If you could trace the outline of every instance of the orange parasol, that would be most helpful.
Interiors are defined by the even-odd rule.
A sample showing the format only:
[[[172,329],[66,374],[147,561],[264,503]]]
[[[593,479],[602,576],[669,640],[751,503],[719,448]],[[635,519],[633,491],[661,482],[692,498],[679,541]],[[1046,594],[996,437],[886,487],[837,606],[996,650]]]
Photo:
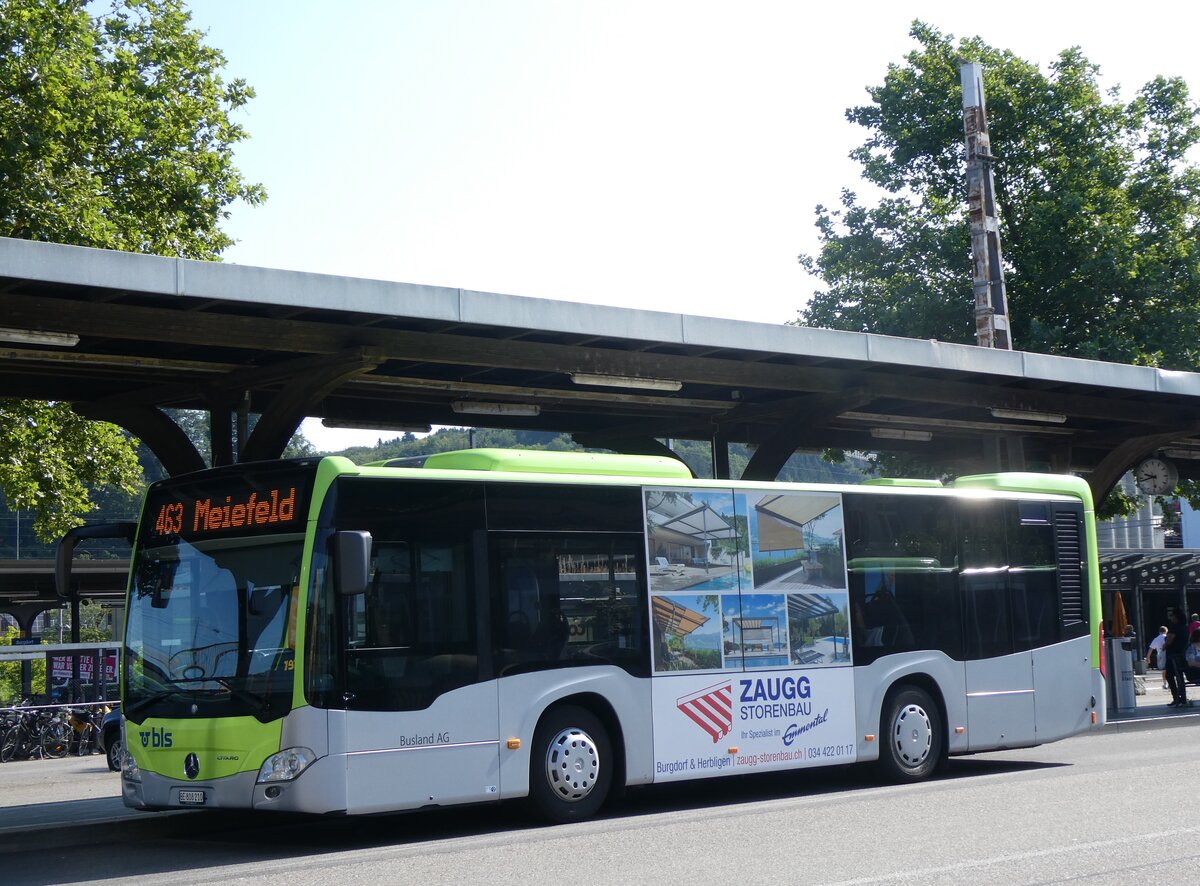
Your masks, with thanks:
[[[1114,596],[1112,624],[1114,637],[1124,637],[1126,633],[1129,623],[1121,592],[1117,591]]]

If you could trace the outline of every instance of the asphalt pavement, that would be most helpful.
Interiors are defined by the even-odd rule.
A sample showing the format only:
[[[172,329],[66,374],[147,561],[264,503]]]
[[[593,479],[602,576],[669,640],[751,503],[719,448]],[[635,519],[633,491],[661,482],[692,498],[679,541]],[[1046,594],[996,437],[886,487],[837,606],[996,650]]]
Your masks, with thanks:
[[[86,757],[69,757],[58,759],[16,761],[0,764],[0,839],[11,837],[15,833],[51,826],[58,827],[85,826],[112,821],[135,813],[124,806],[121,797],[119,774],[109,770],[103,754]]]

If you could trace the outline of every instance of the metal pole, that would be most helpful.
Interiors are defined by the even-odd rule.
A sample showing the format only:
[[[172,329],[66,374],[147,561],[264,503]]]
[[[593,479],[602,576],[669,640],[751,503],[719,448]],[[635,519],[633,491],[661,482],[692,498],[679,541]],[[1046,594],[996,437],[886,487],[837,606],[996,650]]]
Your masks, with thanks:
[[[966,142],[966,152],[969,218],[972,252],[977,346],[1012,350],[1000,243],[998,211],[994,193],[994,182],[982,78],[982,67],[975,63],[962,63],[960,70],[963,99],[963,117]]]
[[[246,444],[249,433],[249,427],[250,395],[249,391],[245,391],[236,408],[236,445],[234,449],[235,462],[241,462],[243,458],[242,454]]]
[[[80,601],[77,587],[71,595],[71,613],[72,617],[71,634],[71,644],[80,644]],[[80,681],[80,653],[76,651],[71,654],[72,671],[69,701],[79,701]]]
[[[711,445],[714,479],[731,479],[728,438],[726,433],[718,431],[714,433],[711,439]]]

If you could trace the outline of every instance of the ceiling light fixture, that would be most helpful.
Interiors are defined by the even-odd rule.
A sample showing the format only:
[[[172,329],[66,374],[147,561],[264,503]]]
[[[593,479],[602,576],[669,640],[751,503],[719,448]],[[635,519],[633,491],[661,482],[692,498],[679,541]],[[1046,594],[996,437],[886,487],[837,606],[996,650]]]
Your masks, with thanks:
[[[1033,421],[1061,424],[1067,422],[1066,414],[993,407],[990,411],[991,415],[996,418]]]
[[[872,437],[880,439],[890,439],[914,441],[931,441],[933,434],[928,431],[880,427],[870,428],[870,433]]]
[[[377,421],[331,418],[323,418],[320,423],[326,428],[340,428],[387,431],[393,431],[399,433],[430,433],[432,429],[430,424],[418,424],[390,423],[382,421]]]
[[[450,406],[455,413],[464,414],[522,416],[536,416],[540,414],[540,409],[538,405],[528,404],[476,401],[453,401]]]
[[[1200,459],[1200,450],[1190,449],[1168,449],[1162,449],[1162,455],[1176,459]]]
[[[63,347],[75,347],[80,340],[77,334],[71,333],[51,332],[0,327],[0,341]]]
[[[682,387],[682,381],[669,379],[590,373],[570,373],[569,377],[573,383],[583,385],[669,391],[679,391]]]

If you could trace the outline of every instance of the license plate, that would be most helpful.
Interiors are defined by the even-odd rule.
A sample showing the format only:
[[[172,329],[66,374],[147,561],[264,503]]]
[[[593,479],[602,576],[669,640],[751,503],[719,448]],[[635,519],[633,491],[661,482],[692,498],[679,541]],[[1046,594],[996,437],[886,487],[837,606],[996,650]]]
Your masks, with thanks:
[[[179,803],[189,805],[204,805],[206,801],[206,796],[204,791],[200,790],[179,790]]]

